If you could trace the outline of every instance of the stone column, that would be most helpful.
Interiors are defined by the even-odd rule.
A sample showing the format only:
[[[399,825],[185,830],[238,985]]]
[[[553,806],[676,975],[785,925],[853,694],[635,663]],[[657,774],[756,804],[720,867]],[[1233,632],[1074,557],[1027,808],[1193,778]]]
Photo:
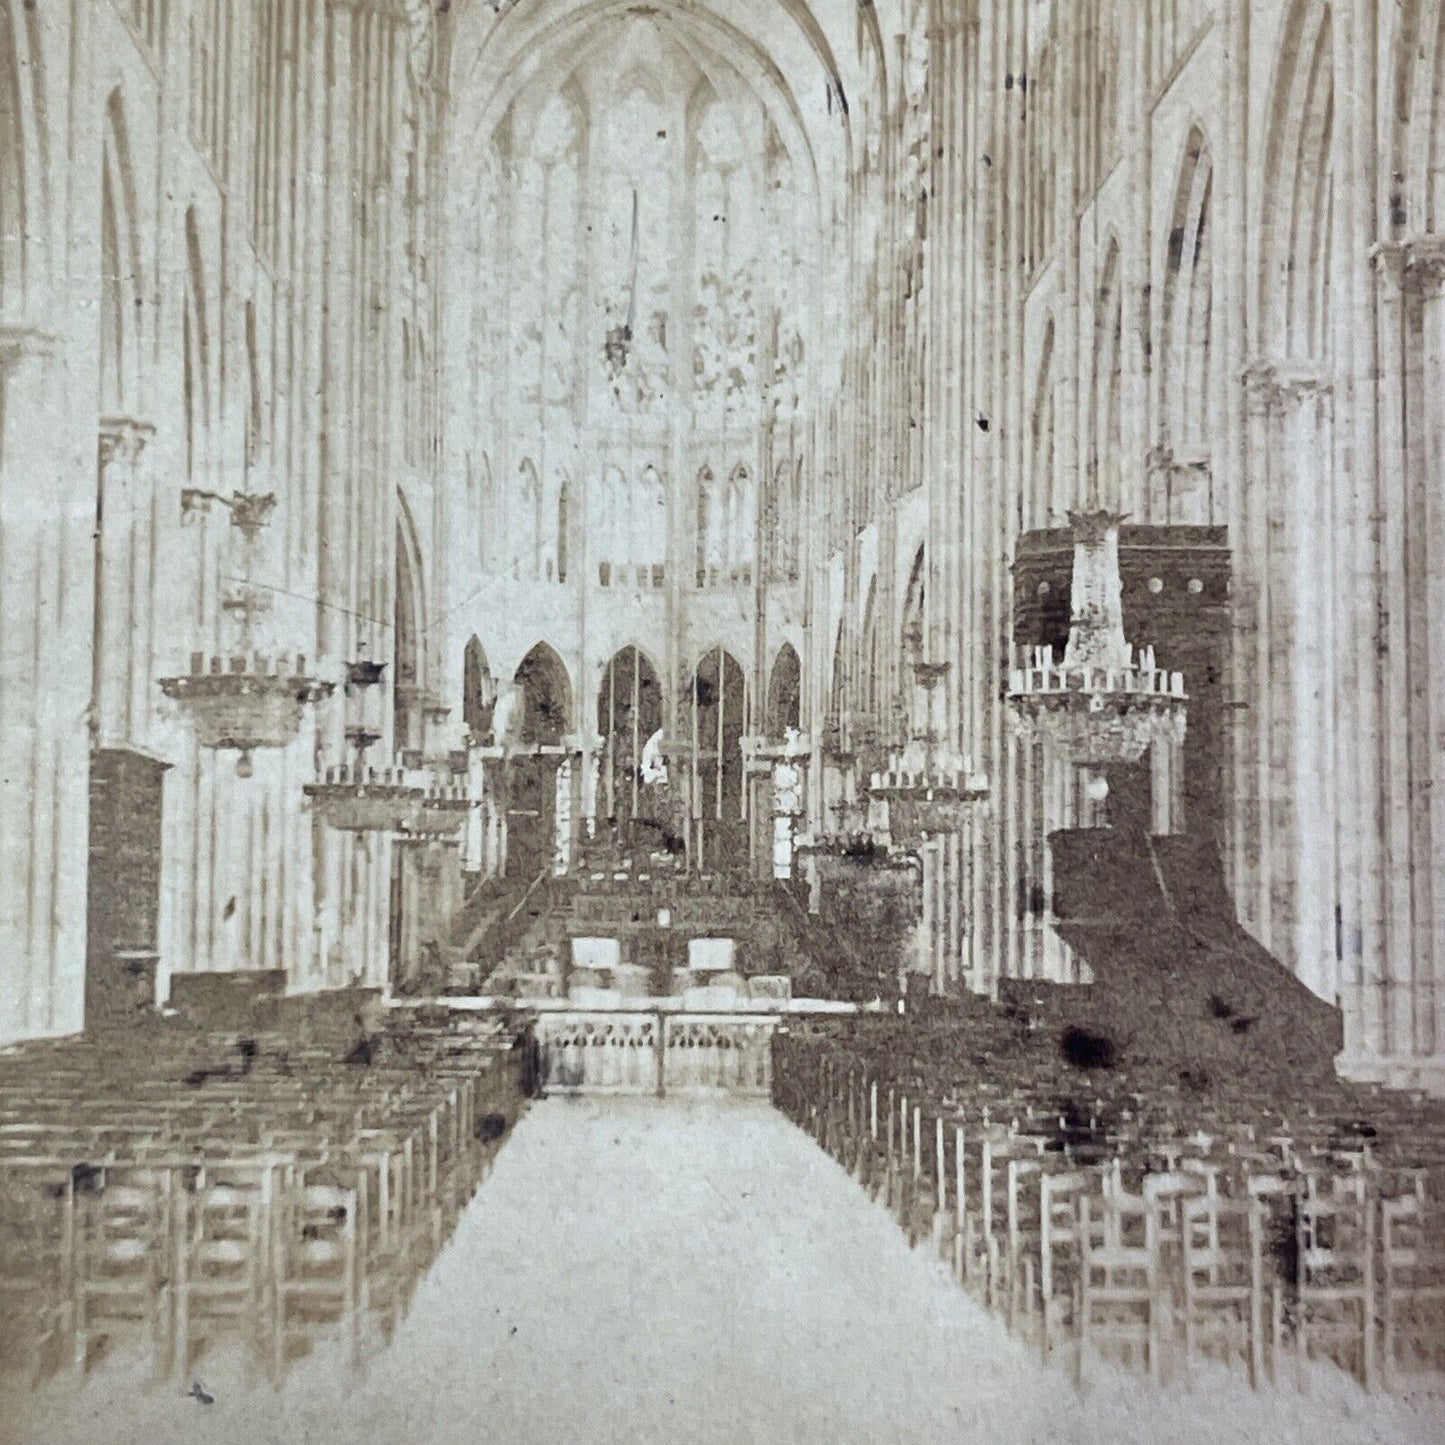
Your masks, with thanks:
[[[575,836],[575,812],[577,771],[586,753],[576,748],[568,752],[562,759],[557,770],[555,788],[555,832],[554,871],[559,875],[567,872],[574,860]]]
[[[1445,675],[1445,508],[1440,495],[1441,468],[1445,463],[1445,290],[1445,237],[1426,235],[1374,248],[1380,280],[1379,493],[1374,505],[1381,522],[1380,635],[1377,645],[1382,696],[1379,736],[1374,740],[1384,791],[1380,870],[1383,893],[1383,927],[1377,959],[1367,937],[1357,987],[1364,1028],[1345,1048],[1350,1067],[1393,1080],[1409,1060],[1438,1055],[1445,1038],[1445,1002],[1435,976],[1445,953],[1445,908],[1441,908],[1441,847],[1445,834]],[[1419,352],[1411,344],[1417,327],[1425,343]],[[1382,1068],[1370,1055],[1389,1060]]]
[[[486,859],[485,818],[487,791],[487,771],[482,750],[472,746],[468,751],[468,794],[472,803],[464,823],[461,863],[463,872],[474,874],[483,871]]]
[[[1445,1042],[1445,991],[1440,990],[1438,972],[1445,960],[1445,234],[1419,237],[1410,244],[1409,278],[1421,304],[1424,339],[1423,372],[1419,387],[1424,400],[1421,445],[1411,447],[1411,570],[1415,574],[1409,602],[1412,626],[1421,637],[1413,654],[1425,663],[1413,670],[1413,769],[1416,775],[1413,866],[1414,912],[1412,1053],[1439,1055]]]
[[[1251,452],[1258,464],[1251,480],[1264,501],[1241,545],[1254,596],[1258,770],[1257,932],[1313,990],[1332,1000],[1335,992],[1333,905],[1336,894],[1335,822],[1329,803],[1333,726],[1332,609],[1327,591],[1330,573],[1323,554],[1330,519],[1329,388],[1315,368],[1262,360],[1249,368],[1244,378],[1250,394]]]
[[[83,1021],[87,902],[89,709],[94,616],[90,601],[94,519],[94,452],[86,463],[69,446],[80,437],[64,416],[64,373],[52,338],[34,330],[0,327],[0,499],[0,597],[7,623],[0,633],[0,905],[0,1041],[77,1032]]]
[[[98,449],[98,490],[93,680],[94,702],[93,732],[101,747],[134,746],[145,740],[148,712],[147,687],[151,674],[150,617],[150,551],[151,507],[142,475],[142,457],[155,427],[128,417],[106,417],[101,420]]]

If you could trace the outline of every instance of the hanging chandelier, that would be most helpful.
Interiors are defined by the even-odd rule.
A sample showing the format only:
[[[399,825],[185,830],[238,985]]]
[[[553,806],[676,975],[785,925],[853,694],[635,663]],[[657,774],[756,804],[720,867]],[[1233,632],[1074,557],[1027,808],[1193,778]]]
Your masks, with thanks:
[[[1182,746],[1187,722],[1183,674],[1158,668],[1152,646],[1136,651],[1125,639],[1122,614],[1122,586],[1119,564],[1119,527],[1124,518],[1107,510],[1068,514],[1074,535],[1070,634],[1062,660],[1056,662],[1052,647],[1033,648],[1028,667],[1012,671],[1008,695],[1021,738],[1043,737],[1061,757],[1075,764],[1097,767],[1138,762],[1153,744]]]
[[[229,749],[238,752],[237,775],[248,778],[252,772],[252,754],[257,749],[285,748],[298,736],[306,707],[329,696],[335,687],[307,671],[305,656],[265,656],[255,653],[227,658],[193,652],[189,674],[160,679],[161,690],[185,709],[194,722],[199,745],[208,749]]]
[[[434,782],[421,790],[418,810],[397,833],[403,841],[430,844],[452,843],[459,840],[460,830],[473,801],[465,784]]]
[[[328,826],[336,830],[357,833],[380,832],[403,833],[419,819],[425,795],[423,787],[408,782],[404,770],[396,768],[379,771],[359,765],[329,768],[323,780],[305,785],[303,791]]]
[[[894,842],[914,847],[930,838],[960,831],[973,808],[989,796],[989,779],[975,769],[971,758],[952,748],[940,745],[935,719],[935,693],[950,668],[947,663],[917,660],[912,665],[915,680],[927,696],[926,724],[902,749],[891,752],[887,769],[871,773],[869,791],[873,800],[887,806],[888,832]]]

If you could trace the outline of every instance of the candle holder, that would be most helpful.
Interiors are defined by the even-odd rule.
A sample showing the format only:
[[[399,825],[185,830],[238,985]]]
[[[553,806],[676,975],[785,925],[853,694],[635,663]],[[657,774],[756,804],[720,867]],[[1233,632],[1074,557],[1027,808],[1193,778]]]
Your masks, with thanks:
[[[339,831],[401,833],[414,825],[421,815],[425,792],[421,786],[408,782],[405,771],[399,767],[380,771],[368,768],[343,766],[329,769],[324,779],[304,786],[303,791],[328,826]]]
[[[237,775],[248,778],[252,772],[252,754],[257,749],[286,747],[298,736],[306,707],[330,695],[335,685],[321,681],[307,671],[304,657],[245,655],[226,657],[193,652],[189,674],[159,680],[164,694],[181,705],[192,718],[200,747],[238,752]]]
[[[422,789],[418,811],[399,832],[402,841],[427,844],[454,843],[459,841],[460,830],[473,801],[465,785],[434,780]]]
[[[1118,553],[1120,515],[1101,511],[1069,514],[1075,537],[1069,639],[1062,661],[1056,662],[1052,647],[1034,648],[1027,666],[1011,672],[1008,700],[1014,709],[1017,733],[1024,738],[1042,737],[1059,756],[1074,764],[1092,767],[1137,763],[1153,744],[1181,746],[1185,737],[1187,697],[1182,674],[1158,668],[1152,646],[1137,651],[1125,640],[1122,617],[1122,589]]]
[[[918,659],[912,665],[915,682],[926,694],[923,725],[902,749],[891,752],[887,768],[870,774],[869,792],[874,800],[887,805],[889,837],[906,846],[916,846],[929,838],[961,831],[973,809],[989,796],[989,778],[974,769],[971,758],[940,744],[935,709],[937,689],[949,672],[949,663]]]

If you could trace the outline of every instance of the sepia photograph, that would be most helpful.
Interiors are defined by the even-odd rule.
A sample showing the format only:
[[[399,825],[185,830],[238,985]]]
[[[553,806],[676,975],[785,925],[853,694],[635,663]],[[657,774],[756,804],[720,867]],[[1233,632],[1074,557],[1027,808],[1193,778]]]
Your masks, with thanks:
[[[0,0],[0,1445],[1445,1445],[1445,0]]]

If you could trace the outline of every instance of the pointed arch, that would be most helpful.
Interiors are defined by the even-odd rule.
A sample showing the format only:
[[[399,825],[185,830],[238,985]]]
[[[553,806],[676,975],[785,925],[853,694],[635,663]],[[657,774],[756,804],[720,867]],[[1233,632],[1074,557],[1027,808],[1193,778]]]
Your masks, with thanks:
[[[1331,261],[1334,172],[1334,79],[1332,12],[1325,0],[1293,0],[1282,33],[1279,68],[1274,80],[1262,202],[1262,260],[1259,285],[1260,352],[1274,357],[1316,362],[1327,356],[1331,340],[1327,309]]]
[[[1101,272],[1095,312],[1094,355],[1094,396],[1093,413],[1094,439],[1092,463],[1099,497],[1103,499],[1118,499],[1122,461],[1122,297],[1120,248],[1116,237],[1110,236]]]
[[[745,463],[738,463],[731,471],[724,493],[722,525],[722,566],[725,582],[730,585],[750,585],[756,526],[755,502],[756,498],[751,471]]]
[[[546,641],[540,641],[525,655],[512,680],[522,690],[523,708],[521,740],[524,745],[558,746],[573,729],[572,687],[566,667],[558,653]]]
[[[657,466],[650,462],[643,466],[638,480],[631,520],[635,554],[639,572],[639,585],[657,587],[664,585],[667,550],[667,490],[662,473]]]
[[[692,815],[698,827],[698,853],[704,866],[721,864],[726,860],[747,857],[740,830],[744,814],[744,772],[741,742],[746,726],[747,694],[745,673],[736,658],[719,644],[705,652],[694,671],[687,710],[691,729]]]
[[[639,816],[641,798],[641,766],[643,750],[649,739],[664,725],[663,696],[659,675],[650,657],[639,647],[633,643],[617,651],[606,666],[597,699],[597,728],[603,744],[598,805],[605,818],[631,821]]]
[[[135,188],[122,94],[118,86],[107,99],[102,159],[101,208],[100,405],[103,413],[116,414],[135,410],[141,350],[142,285]]]
[[[1212,158],[1202,126],[1194,125],[1185,142],[1177,178],[1165,270],[1165,328],[1161,367],[1163,438],[1180,457],[1194,458],[1207,452],[1211,391],[1212,260],[1211,233]]]
[[[49,178],[50,174],[50,148],[45,103],[45,58],[41,38],[39,6],[19,0],[0,0],[0,312],[10,317],[22,317],[42,302],[50,234]]]
[[[800,658],[790,643],[785,642],[776,655],[770,673],[768,690],[766,735],[774,740],[784,738],[788,731],[801,727],[801,699],[802,677]]]
[[[462,715],[464,723],[474,739],[482,742],[491,734],[496,695],[496,684],[483,645],[478,637],[473,635],[466,644],[463,656],[463,682]]]

